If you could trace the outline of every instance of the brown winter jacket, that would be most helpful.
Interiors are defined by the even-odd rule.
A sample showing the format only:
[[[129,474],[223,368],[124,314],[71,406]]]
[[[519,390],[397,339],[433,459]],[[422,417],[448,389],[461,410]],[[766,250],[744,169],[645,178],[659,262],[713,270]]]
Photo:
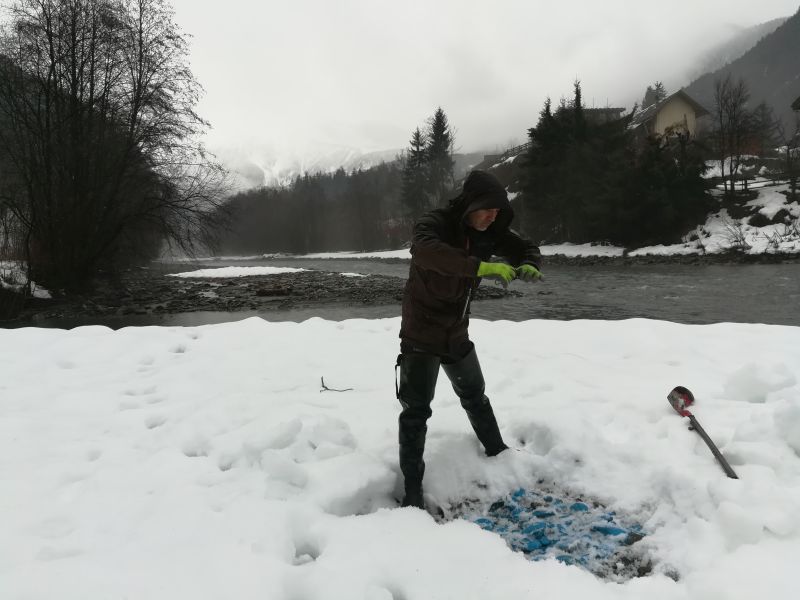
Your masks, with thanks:
[[[514,215],[505,191],[491,175],[474,171],[464,184],[464,191],[445,208],[436,209],[422,216],[415,225],[411,249],[412,259],[403,299],[400,338],[416,349],[440,355],[452,352],[468,340],[469,303],[480,281],[477,275],[479,263],[497,254],[514,267],[528,263],[540,269],[541,259],[539,249],[509,228]],[[487,208],[499,208],[500,212],[492,225],[483,233],[466,226],[465,217],[470,211]],[[475,185],[475,175],[486,176]]]

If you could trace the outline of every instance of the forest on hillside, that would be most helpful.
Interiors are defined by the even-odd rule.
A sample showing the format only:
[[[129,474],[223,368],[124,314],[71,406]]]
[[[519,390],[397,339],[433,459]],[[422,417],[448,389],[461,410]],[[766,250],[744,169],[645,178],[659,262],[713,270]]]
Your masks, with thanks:
[[[495,164],[478,165],[493,172],[510,191],[516,216],[512,226],[538,243],[605,242],[627,247],[674,243],[700,223],[715,206],[704,174],[710,161],[721,162],[726,195],[746,194],[747,168],[743,157],[756,153],[768,157],[796,186],[800,124],[788,133],[765,101],[749,109],[750,91],[746,84],[729,76],[717,82],[711,112],[701,133],[694,135],[678,128],[665,135],[645,135],[631,125],[638,112],[665,100],[668,94],[661,81],[647,87],[640,105],[619,118],[598,120],[583,104],[581,84],[576,80],[572,99],[562,99],[555,107],[548,98],[535,125],[528,129],[526,151]],[[367,170],[306,175],[283,187],[257,189],[235,195],[229,204],[234,216],[234,227],[223,234],[222,252],[238,254],[278,252],[363,251],[399,248],[410,241],[414,220],[429,209],[442,206],[458,194],[460,184],[453,175],[454,132],[442,107],[424,125],[413,130],[406,151],[395,161]],[[774,148],[786,147],[783,157]]]

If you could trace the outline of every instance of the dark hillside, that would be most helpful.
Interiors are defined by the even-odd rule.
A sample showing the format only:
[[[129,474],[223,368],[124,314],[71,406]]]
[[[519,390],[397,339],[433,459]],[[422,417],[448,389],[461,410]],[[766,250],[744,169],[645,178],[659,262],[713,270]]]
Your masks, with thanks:
[[[800,10],[773,32],[765,37],[744,55],[722,68],[704,75],[685,88],[688,93],[710,110],[714,103],[714,82],[730,73],[734,79],[743,78],[751,91],[750,108],[764,101],[774,108],[776,116],[782,119],[788,128],[794,119],[791,104],[800,94]]]

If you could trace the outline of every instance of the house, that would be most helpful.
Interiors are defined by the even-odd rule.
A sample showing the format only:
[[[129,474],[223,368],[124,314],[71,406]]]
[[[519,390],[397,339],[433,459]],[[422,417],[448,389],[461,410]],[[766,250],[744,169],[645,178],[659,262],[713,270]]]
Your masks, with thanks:
[[[798,97],[793,103],[791,106],[793,110],[798,111],[800,111],[800,97]]]
[[[657,135],[661,136],[680,131],[694,135],[697,130],[697,119],[709,114],[707,110],[684,91],[681,90],[642,110],[635,115],[629,127],[644,137],[652,135]]]

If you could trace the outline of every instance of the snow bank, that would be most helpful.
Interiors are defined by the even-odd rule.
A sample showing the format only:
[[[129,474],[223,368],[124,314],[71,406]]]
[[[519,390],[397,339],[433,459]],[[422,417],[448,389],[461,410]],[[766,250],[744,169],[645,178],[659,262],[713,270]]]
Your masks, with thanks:
[[[27,282],[25,263],[16,261],[0,261],[0,287],[11,290],[15,292],[19,292]],[[52,298],[51,293],[45,288],[31,281],[31,293],[34,298],[44,299],[48,299]]]
[[[286,267],[263,267],[224,267],[208,269],[200,269],[192,271],[167,275],[169,276],[183,278],[221,278],[240,277],[281,274],[307,271],[307,269]]]
[[[399,250],[393,250],[370,252],[331,252],[313,253],[302,255],[295,255],[294,258],[323,259],[362,258],[390,258],[411,259],[410,249],[401,249]]]
[[[794,218],[800,218],[800,209],[797,202],[787,203],[787,197],[780,191],[786,191],[789,186],[782,186],[779,188],[771,188],[760,191],[758,197],[747,204],[748,207],[758,208],[758,212],[771,219],[782,209],[786,209]]]
[[[654,575],[620,584],[596,579],[586,571],[551,560],[529,562],[493,534],[461,519],[441,526],[422,510],[393,508],[399,491],[393,367],[397,351],[399,319],[272,323],[257,319],[193,328],[79,328],[71,331],[34,329],[0,330],[0,531],[0,596],[11,599],[187,598],[428,600],[443,598],[750,599],[757,596],[778,600],[796,598],[796,562],[800,541],[800,328],[733,324],[691,326],[644,320],[614,322],[584,321],[474,322],[472,328],[502,432],[515,451],[484,458],[445,376],[440,377],[426,451],[428,500],[444,505],[463,498],[490,500],[539,480],[593,497],[636,517],[648,533],[644,541],[655,562]],[[742,479],[728,480],[702,442],[671,409],[664,396],[678,383],[691,388],[699,401],[694,412]],[[322,376],[329,387],[354,391],[319,393]]]
[[[737,219],[731,217],[725,208],[709,216],[704,224],[686,236],[680,244],[645,247],[630,251],[628,256],[661,255],[712,254],[738,249],[752,255],[771,253],[800,253],[800,206],[797,202],[789,202],[784,192],[788,191],[788,184],[759,189],[757,197],[745,205],[768,219],[773,219],[781,210],[785,210],[793,223],[777,223],[760,226],[751,225],[749,216]]]
[[[625,248],[607,245],[581,244],[564,243],[560,244],[544,245],[540,246],[540,250],[543,256],[562,255],[569,257],[609,256],[622,256]]]

